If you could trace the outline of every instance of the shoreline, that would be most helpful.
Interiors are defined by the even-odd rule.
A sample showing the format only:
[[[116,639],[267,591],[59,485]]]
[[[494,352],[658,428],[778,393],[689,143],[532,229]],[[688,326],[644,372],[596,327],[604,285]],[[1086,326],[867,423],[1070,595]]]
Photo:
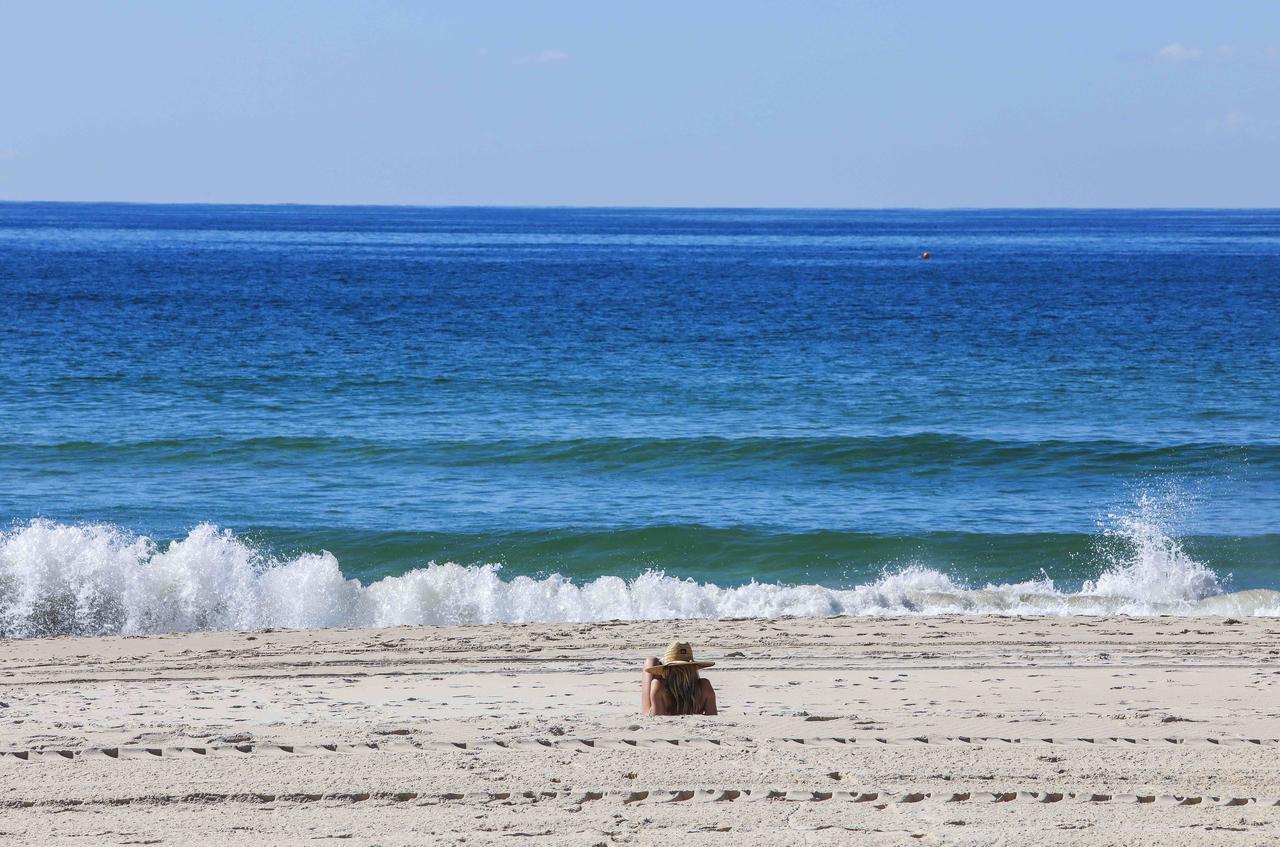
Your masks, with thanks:
[[[0,801],[5,836],[56,844],[103,832],[189,842],[301,844],[322,836],[357,844],[489,842],[527,831],[521,843],[795,843],[796,837],[837,841],[854,828],[875,843],[899,843],[909,835],[934,843],[987,843],[1035,829],[1044,843],[1171,843],[1195,830],[1197,843],[1250,844],[1280,836],[1280,733],[1280,620],[1220,618],[950,617],[808,618],[228,632],[7,641],[0,652]],[[722,705],[720,717],[642,718],[638,713],[640,662],[677,635],[717,665],[707,671]]]

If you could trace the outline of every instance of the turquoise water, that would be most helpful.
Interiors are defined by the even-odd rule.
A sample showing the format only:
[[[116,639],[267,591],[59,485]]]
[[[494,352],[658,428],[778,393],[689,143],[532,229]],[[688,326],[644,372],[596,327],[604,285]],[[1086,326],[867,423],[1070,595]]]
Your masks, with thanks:
[[[11,635],[267,625],[941,611],[1271,611],[1280,603],[1280,461],[1280,211],[855,211],[328,208],[0,204],[0,520],[0,632]]]

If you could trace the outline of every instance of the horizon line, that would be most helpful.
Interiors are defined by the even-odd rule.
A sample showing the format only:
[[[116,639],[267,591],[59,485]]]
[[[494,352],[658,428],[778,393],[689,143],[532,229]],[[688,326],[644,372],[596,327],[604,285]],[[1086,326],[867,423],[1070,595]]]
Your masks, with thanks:
[[[63,205],[296,208],[406,209],[579,210],[651,211],[825,211],[829,212],[888,211],[924,211],[928,212],[973,211],[1280,211],[1280,206],[1097,206],[1075,205],[1013,206],[841,206],[735,205],[593,205],[558,203],[536,204],[502,203],[341,203],[274,201],[233,202],[229,201],[71,200],[62,199],[46,200],[0,198],[0,205]]]

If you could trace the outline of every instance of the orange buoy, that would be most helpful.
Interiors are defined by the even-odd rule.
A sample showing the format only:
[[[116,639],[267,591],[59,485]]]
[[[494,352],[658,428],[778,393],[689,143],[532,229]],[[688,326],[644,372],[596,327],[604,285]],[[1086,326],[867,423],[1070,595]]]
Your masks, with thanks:
[[[931,258],[931,254],[930,253],[926,251],[921,254],[920,258],[926,260],[930,259]]]

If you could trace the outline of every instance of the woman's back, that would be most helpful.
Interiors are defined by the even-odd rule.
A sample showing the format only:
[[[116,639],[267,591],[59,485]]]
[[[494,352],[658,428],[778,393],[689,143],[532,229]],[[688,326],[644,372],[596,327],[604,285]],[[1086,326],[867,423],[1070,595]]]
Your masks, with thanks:
[[[714,689],[709,681],[700,677],[696,670],[678,673],[673,670],[669,672],[665,678],[654,678],[653,715],[679,715],[692,714],[697,715],[716,714]]]
[[[641,696],[641,711],[645,714],[658,716],[691,714],[702,715],[718,715],[715,692],[710,682],[700,677],[698,669],[712,666],[713,662],[700,662],[693,659],[692,649],[687,642],[671,642],[662,660],[652,658],[645,660]]]

